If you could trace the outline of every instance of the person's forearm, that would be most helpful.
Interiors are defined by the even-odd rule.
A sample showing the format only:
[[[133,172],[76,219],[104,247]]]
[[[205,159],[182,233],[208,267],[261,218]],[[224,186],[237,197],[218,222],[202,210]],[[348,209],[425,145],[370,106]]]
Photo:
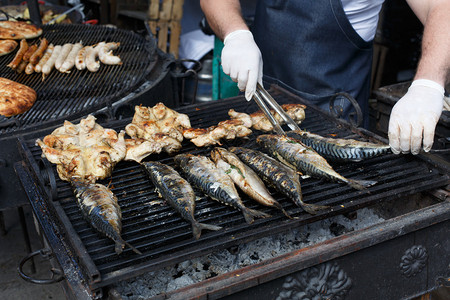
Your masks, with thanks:
[[[241,13],[241,8],[239,0],[201,0],[200,3],[202,9],[209,24],[215,33],[219,38],[223,40],[228,34],[236,30],[242,29],[249,30],[243,19]]]
[[[423,35],[422,46],[422,52],[415,77],[414,79],[427,79],[432,80],[444,86],[449,82],[450,78],[450,17],[450,1],[446,0],[436,0],[428,1],[418,0],[423,3],[418,4],[425,5],[425,9],[419,6],[411,6],[425,26]],[[410,4],[417,5],[417,1],[410,1]]]

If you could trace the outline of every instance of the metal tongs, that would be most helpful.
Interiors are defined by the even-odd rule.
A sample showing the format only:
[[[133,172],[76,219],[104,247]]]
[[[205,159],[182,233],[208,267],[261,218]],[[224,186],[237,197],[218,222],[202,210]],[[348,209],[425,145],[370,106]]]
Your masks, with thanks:
[[[264,113],[271,123],[274,128],[275,132],[280,135],[286,135],[285,131],[282,128],[279,122],[275,118],[270,111],[270,110],[266,104],[267,103],[275,112],[281,116],[281,117],[291,130],[300,130],[299,126],[295,122],[283,109],[272,97],[258,82],[255,94],[254,93],[253,98],[260,108]]]

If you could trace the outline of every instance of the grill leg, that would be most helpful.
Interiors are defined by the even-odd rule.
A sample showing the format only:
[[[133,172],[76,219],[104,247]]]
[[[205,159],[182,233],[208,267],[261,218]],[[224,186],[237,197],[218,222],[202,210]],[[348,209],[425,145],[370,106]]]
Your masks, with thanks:
[[[31,253],[32,252],[30,239],[29,237],[28,230],[25,217],[24,211],[22,206],[20,206],[19,208],[18,206],[18,211],[24,239],[25,241],[26,249],[27,253]],[[36,273],[36,268],[35,263],[33,258],[31,258],[31,273]]]
[[[6,230],[4,218],[3,211],[0,211],[0,235],[2,236],[6,235]]]

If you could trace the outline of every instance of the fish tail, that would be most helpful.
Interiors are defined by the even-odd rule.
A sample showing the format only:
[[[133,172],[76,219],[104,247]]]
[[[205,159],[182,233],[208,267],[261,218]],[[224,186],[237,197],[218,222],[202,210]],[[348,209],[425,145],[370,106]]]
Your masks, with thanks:
[[[201,234],[201,231],[205,229],[208,230],[217,231],[222,229],[222,227],[214,225],[207,224],[203,223],[195,222],[192,224],[193,234],[193,235],[195,239],[199,239]]]
[[[348,179],[348,184],[352,187],[359,190],[365,190],[366,188],[376,184],[377,182],[378,181],[368,180],[354,180]]]
[[[307,212],[313,215],[317,214],[319,211],[324,210],[329,208],[329,206],[318,205],[314,204],[310,204],[302,202],[301,207]]]
[[[142,255],[142,252],[141,252],[133,246],[127,242],[123,240],[122,241],[122,248],[123,250],[123,246],[126,245],[134,251],[132,252],[138,253],[136,254]],[[117,253],[117,249],[118,243],[116,243],[116,251]],[[118,252],[117,254],[119,254]]]
[[[294,217],[290,216],[282,206],[279,202],[276,202],[272,205],[276,208],[282,211],[284,215],[290,219],[294,219]]]
[[[123,240],[119,240],[115,242],[115,251],[117,255],[121,254],[123,251],[125,244]]]
[[[250,224],[252,224],[254,220],[255,217],[265,218],[270,216],[269,214],[256,210],[245,207],[241,207],[243,208],[241,210],[247,223]]]
[[[303,209],[310,214],[314,215],[318,213],[319,211],[324,210],[329,208],[329,206],[325,206],[321,205],[306,203],[303,200],[303,198],[300,194],[299,196],[293,199],[295,204]]]

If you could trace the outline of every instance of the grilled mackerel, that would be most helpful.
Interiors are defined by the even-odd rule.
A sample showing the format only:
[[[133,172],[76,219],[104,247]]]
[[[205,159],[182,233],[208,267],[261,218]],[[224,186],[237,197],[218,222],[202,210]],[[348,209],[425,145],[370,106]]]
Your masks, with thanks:
[[[346,162],[350,161],[357,162],[365,159],[374,157],[388,152],[390,148],[389,145],[358,141],[353,139],[348,139],[326,138],[316,134],[301,130],[287,131],[287,135],[300,141],[304,144],[314,149],[318,153],[327,159],[335,161]]]
[[[272,186],[281,193],[289,198],[298,206],[303,208],[307,212],[311,214],[316,214],[318,211],[329,208],[325,206],[305,203],[303,199],[299,177],[297,173],[291,168],[271,157],[259,151],[240,147],[232,147],[228,149],[233,153],[234,153],[248,166],[254,171],[268,184]]]
[[[79,206],[83,216],[93,228],[105,235],[115,242],[115,252],[118,254],[122,253],[125,245],[129,246],[135,253],[142,254],[139,250],[132,246],[122,239],[121,235],[122,225],[121,220],[122,216],[120,207],[117,198],[108,187],[97,183],[86,183],[79,181],[71,181],[72,186]]]
[[[196,198],[195,193],[191,185],[183,178],[180,175],[177,171],[170,166],[157,162],[144,162],[142,164],[147,172],[152,181],[159,193],[161,197],[165,199],[182,217],[184,219],[192,224],[193,235],[195,239],[199,239],[203,229],[213,230],[216,231],[222,229],[222,227],[213,225],[203,224],[194,219],[195,203]]]
[[[332,168],[324,158],[311,148],[305,145],[298,140],[287,136],[269,135],[259,135],[256,142],[261,145],[268,152],[282,162],[290,166],[305,175],[308,175],[317,178],[323,178],[332,181],[345,183],[356,189],[361,190],[376,183],[376,181],[356,180],[348,179],[341,175]]]
[[[274,199],[269,192],[263,182],[253,170],[242,162],[237,155],[221,147],[216,147],[211,152],[211,158],[215,163],[217,168],[222,169],[242,191],[262,205],[276,208],[282,211],[287,217],[292,218],[284,209],[281,204]]]
[[[253,223],[255,217],[269,217],[269,215],[265,213],[245,207],[232,181],[223,170],[217,168],[213,162],[208,158],[204,156],[188,154],[179,154],[174,157],[175,162],[179,165],[189,182],[201,190],[212,199],[233,207],[241,211],[247,223],[249,224]]]

